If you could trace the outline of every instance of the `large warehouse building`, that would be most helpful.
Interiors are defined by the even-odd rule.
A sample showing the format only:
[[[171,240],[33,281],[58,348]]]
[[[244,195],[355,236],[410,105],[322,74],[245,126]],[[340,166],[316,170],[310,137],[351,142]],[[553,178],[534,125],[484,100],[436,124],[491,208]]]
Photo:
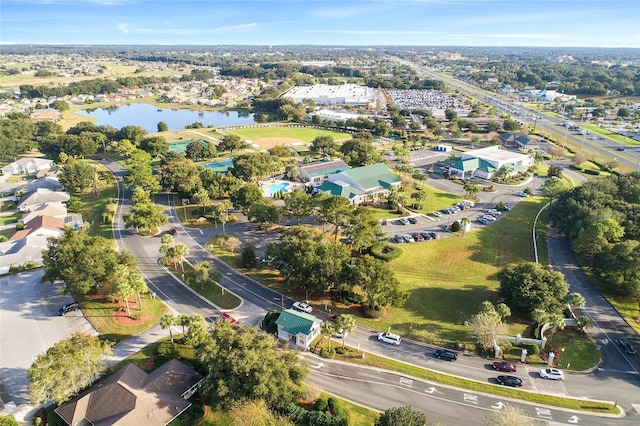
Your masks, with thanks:
[[[339,105],[362,106],[368,107],[380,104],[384,102],[384,98],[382,94],[379,90],[355,84],[333,85],[320,84],[311,86],[296,86],[290,89],[281,96],[292,98],[296,102],[300,102],[304,99],[308,99],[312,100],[319,105]]]

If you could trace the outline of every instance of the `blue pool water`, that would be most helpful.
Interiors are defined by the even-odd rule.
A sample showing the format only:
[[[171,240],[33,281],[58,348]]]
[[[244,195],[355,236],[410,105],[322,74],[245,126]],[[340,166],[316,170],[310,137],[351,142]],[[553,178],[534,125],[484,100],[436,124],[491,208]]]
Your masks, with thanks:
[[[273,196],[280,191],[284,192],[284,193],[288,192],[287,188],[290,184],[286,182],[281,182],[283,183],[274,183],[269,185],[267,189],[267,192],[269,196]]]

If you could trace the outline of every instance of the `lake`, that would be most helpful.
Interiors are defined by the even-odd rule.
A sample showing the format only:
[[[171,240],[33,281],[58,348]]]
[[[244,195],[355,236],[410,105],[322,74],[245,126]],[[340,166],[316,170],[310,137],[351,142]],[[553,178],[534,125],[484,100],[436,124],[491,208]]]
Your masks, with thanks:
[[[183,109],[160,108],[151,104],[137,103],[77,110],[78,114],[96,118],[96,125],[110,125],[117,129],[130,125],[140,126],[148,132],[157,132],[157,126],[160,121],[165,122],[170,130],[182,130],[188,125],[198,122],[202,123],[205,127],[211,126],[220,127],[243,125],[254,123],[253,113],[233,111],[203,111]]]

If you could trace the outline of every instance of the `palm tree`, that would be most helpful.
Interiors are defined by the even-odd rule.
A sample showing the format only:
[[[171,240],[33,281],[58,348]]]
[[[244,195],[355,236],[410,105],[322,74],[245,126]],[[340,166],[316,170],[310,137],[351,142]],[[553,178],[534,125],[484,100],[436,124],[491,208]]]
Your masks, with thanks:
[[[202,290],[204,287],[204,283],[209,280],[210,276],[210,271],[212,267],[211,262],[207,261],[200,261],[193,264],[193,275],[195,282],[199,282]]]
[[[511,167],[507,165],[503,165],[497,170],[493,173],[493,176],[496,181],[501,182],[505,180],[510,175],[512,171]]]
[[[322,324],[321,329],[321,334],[328,339],[328,350],[331,351],[331,336],[335,335],[336,329],[336,324],[330,321],[326,321]]]
[[[97,171],[95,171],[92,176],[90,187],[91,185],[92,194],[97,197],[100,195],[100,189],[103,187],[104,181],[103,177],[101,173]]]
[[[184,257],[189,254],[189,250],[187,246],[185,244],[179,243],[180,244],[176,244],[173,248],[173,253],[175,257],[180,263],[183,274],[184,272],[184,267],[183,263],[184,261]]]
[[[343,348],[345,345],[345,339],[347,335],[353,331],[356,327],[356,321],[354,316],[349,314],[342,314],[337,317],[336,323],[336,327],[342,334],[342,338]]]
[[[161,316],[159,323],[162,329],[169,329],[170,336],[172,344],[174,343],[171,327],[176,324],[176,316],[170,313],[166,313]]]

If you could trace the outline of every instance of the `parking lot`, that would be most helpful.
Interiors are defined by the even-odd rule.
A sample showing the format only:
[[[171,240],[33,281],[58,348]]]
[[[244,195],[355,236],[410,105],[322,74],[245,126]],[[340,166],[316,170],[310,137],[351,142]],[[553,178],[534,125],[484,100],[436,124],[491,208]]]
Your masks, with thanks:
[[[57,311],[63,305],[73,301],[72,296],[62,294],[60,285],[54,285],[49,282],[41,283],[44,270],[40,269],[17,275],[0,278],[0,322],[2,326],[0,334],[0,378],[6,387],[9,397],[3,399],[4,404],[11,408],[13,403],[18,406],[23,406],[29,402],[26,372],[38,354],[43,353],[57,342],[69,337],[73,332],[80,331],[90,334],[96,334],[95,330],[84,317],[80,310],[68,312],[65,316],[58,316]]]

